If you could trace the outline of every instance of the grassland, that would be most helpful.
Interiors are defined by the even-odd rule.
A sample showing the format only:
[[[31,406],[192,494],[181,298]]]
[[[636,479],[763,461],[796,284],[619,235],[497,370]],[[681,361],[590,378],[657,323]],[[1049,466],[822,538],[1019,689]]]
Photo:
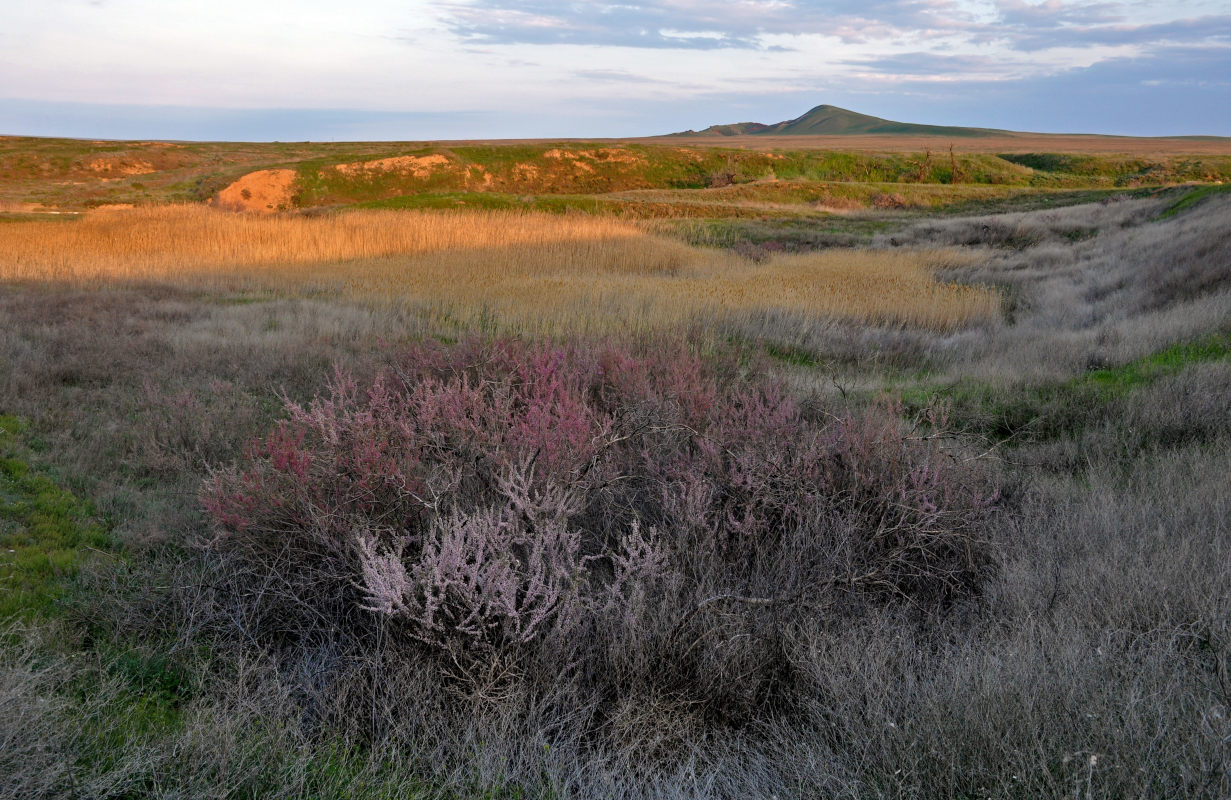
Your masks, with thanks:
[[[74,224],[16,223],[0,228],[0,242],[7,254],[0,263],[0,280],[49,281],[89,285],[153,282],[200,290],[334,296],[419,309],[433,318],[473,326],[481,315],[499,328],[565,332],[650,331],[697,326],[717,316],[755,314],[776,309],[807,315],[915,325],[941,329],[996,321],[1001,303],[995,291],[945,282],[936,275],[966,259],[953,251],[816,253],[778,256],[759,262],[727,252],[698,249],[615,220],[512,212],[362,212],[316,217],[256,217],[185,207],[123,212],[94,212]]]
[[[638,190],[675,190],[755,183],[785,184],[764,190],[800,210],[830,194],[853,206],[875,206],[874,195],[903,195],[902,203],[932,208],[972,199],[971,187],[1029,187],[1058,194],[1081,189],[1109,190],[1195,181],[1231,181],[1231,153],[1221,140],[1138,140],[1114,138],[989,140],[963,140],[882,138],[880,146],[797,137],[756,143],[675,141],[472,143],[287,143],[257,144],[110,142],[0,137],[0,210],[74,210],[107,205],[151,205],[208,201],[246,175],[274,169],[294,171],[297,183],[285,202],[291,207],[404,201],[414,197],[434,197],[438,205],[451,195],[503,195],[534,204],[556,196],[595,196],[599,205],[563,204],[588,210],[621,210],[629,206],[608,194]],[[654,214],[689,213],[692,203],[660,204]],[[712,205],[729,205],[720,193]]]
[[[918,147],[850,153],[722,149],[652,143],[162,145],[5,139],[0,254],[0,797],[902,797],[1225,797],[1231,794],[1231,511],[1226,494],[1231,435],[1231,199],[1219,183],[1175,184],[1217,172],[1222,154],[1068,152],[1016,159],[968,150],[963,167],[1009,183],[946,183],[947,152],[917,181]],[[498,636],[424,622],[417,593],[373,597],[424,566],[461,570],[439,556],[460,529],[473,549],[511,540],[493,584],[533,564],[512,604],[561,636]],[[205,204],[245,174],[293,169],[303,192],[278,214],[232,213]],[[495,601],[468,608],[500,631],[518,622]],[[441,160],[339,170],[336,166],[433,155]],[[561,593],[551,608],[525,601],[546,585]],[[129,210],[86,210],[110,201],[138,203]]]

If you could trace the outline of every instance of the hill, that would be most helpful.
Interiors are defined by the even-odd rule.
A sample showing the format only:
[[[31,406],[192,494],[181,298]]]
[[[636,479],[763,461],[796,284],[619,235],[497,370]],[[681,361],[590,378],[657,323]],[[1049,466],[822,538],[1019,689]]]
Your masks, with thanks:
[[[792,135],[790,131],[833,128],[845,119],[845,130],[878,128],[845,111],[825,121],[820,113],[797,121],[786,133],[717,135],[616,141],[234,143],[76,140],[0,137],[0,216],[105,207],[211,202],[222,207],[265,211],[368,204],[446,208],[462,207],[612,210],[647,215],[778,214],[780,203],[935,205],[933,201],[960,200],[979,187],[998,195],[1008,191],[1112,190],[1190,182],[1231,183],[1231,140],[1161,140],[1016,134],[952,137],[898,134]],[[688,192],[707,189],[704,202]]]
[[[820,135],[864,135],[875,134],[965,137],[1003,136],[1011,132],[993,129],[927,125],[898,122],[859,113],[833,106],[823,104],[794,119],[771,124],[751,122],[714,125],[700,131],[688,131],[677,133],[671,136],[797,136]]]

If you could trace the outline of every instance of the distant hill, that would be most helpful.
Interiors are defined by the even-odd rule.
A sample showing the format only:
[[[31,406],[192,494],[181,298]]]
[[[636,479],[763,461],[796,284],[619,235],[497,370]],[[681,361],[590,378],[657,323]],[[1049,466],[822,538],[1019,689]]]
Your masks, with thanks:
[[[864,135],[872,134],[927,135],[962,137],[1003,136],[1011,132],[995,129],[926,125],[897,122],[862,114],[830,105],[819,105],[798,118],[772,124],[746,122],[711,126],[701,131],[688,131],[677,133],[671,136],[755,136]]]

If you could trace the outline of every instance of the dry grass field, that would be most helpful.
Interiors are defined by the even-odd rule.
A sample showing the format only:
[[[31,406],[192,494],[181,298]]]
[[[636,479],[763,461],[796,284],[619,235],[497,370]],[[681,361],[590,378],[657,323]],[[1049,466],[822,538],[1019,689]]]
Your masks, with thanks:
[[[674,800],[1229,798],[1231,782],[1231,193],[1205,173],[1231,168],[1224,156],[1145,159],[1049,155],[918,164],[915,155],[734,153],[740,145],[625,144],[645,162],[577,157],[576,174],[545,145],[178,145],[0,139],[0,632],[0,799],[99,798]],[[285,212],[231,213],[205,203],[268,168],[297,171]],[[403,159],[521,178],[494,192],[460,192],[445,173],[397,175],[336,165]],[[951,184],[955,165],[985,182]],[[635,203],[636,222],[608,212]]]
[[[944,281],[944,269],[969,265],[970,257],[951,249],[889,252],[837,251],[775,256],[759,262],[729,252],[695,248],[614,219],[510,212],[413,212],[371,211],[308,217],[236,215],[199,207],[169,207],[118,212],[93,212],[72,223],[21,222],[0,226],[0,280],[50,282],[95,286],[108,283],[160,283],[183,288],[347,297],[368,302],[422,308],[469,326],[486,317],[502,327],[562,332],[645,331],[700,325],[705,320],[775,311],[944,330],[997,320],[1001,297],[992,290]]]

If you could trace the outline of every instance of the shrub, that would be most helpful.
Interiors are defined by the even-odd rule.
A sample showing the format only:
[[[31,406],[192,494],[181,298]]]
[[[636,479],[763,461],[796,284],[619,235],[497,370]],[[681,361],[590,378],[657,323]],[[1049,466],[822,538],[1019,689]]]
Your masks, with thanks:
[[[212,475],[203,499],[217,526],[212,547],[241,566],[258,609],[248,635],[299,647],[342,638],[354,649],[381,643],[435,656],[464,692],[490,694],[507,680],[582,680],[616,692],[643,691],[686,701],[726,720],[743,720],[765,703],[790,703],[792,629],[801,619],[827,615],[838,621],[870,604],[903,603],[930,614],[975,594],[991,562],[978,531],[996,496],[987,481],[942,448],[945,418],[932,411],[925,435],[911,435],[897,408],[887,403],[857,416],[797,402],[781,383],[729,353],[705,360],[682,349],[635,352],[623,347],[471,340],[456,346],[418,344],[366,387],[338,371],[327,395],[305,406],[287,402],[288,417],[234,467]]]

